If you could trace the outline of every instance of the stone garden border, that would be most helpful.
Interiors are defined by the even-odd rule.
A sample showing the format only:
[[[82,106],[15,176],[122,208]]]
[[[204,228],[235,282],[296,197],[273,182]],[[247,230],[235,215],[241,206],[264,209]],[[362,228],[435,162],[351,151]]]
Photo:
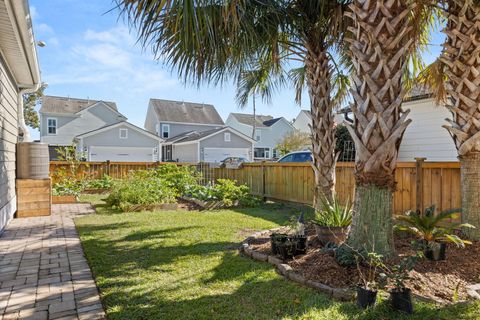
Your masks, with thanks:
[[[221,201],[203,201],[195,198],[184,196],[180,198],[182,199],[195,204],[205,210],[211,210],[227,208],[227,206]],[[233,207],[237,206],[239,202],[235,203],[234,203]]]
[[[327,295],[331,298],[341,301],[353,301],[356,297],[356,291],[350,288],[335,288],[316,281],[305,279],[300,273],[296,272],[287,264],[281,259],[273,255],[270,255],[253,250],[253,249],[250,245],[251,240],[268,237],[273,232],[278,230],[279,228],[267,230],[254,233],[243,241],[239,251],[249,257],[255,260],[268,263],[274,265],[278,273],[288,279],[299,284],[312,288],[315,290]],[[443,305],[452,304],[443,300],[427,297],[412,293],[412,296],[416,299],[423,302],[432,303]],[[480,283],[468,286],[467,287],[467,294],[474,300],[480,300]],[[382,291],[378,293],[386,296],[387,298],[388,295]],[[460,301],[456,303],[464,303],[469,301]]]

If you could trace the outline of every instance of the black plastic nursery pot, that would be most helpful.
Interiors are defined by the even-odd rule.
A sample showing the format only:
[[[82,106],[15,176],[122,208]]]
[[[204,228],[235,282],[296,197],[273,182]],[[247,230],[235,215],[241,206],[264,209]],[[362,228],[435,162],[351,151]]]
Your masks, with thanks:
[[[274,255],[278,254],[278,243],[283,243],[287,241],[288,239],[288,235],[286,234],[274,233],[270,235],[271,250]]]
[[[402,290],[394,290],[390,291],[390,297],[392,308],[398,311],[404,312],[408,314],[413,314],[414,312],[412,299],[411,290],[407,288],[403,288]]]
[[[307,242],[308,239],[307,236],[293,236],[292,238],[291,236],[291,241],[295,243],[295,255],[301,254],[305,254],[307,250],[308,245]]]
[[[295,251],[295,244],[291,242],[284,242],[282,243],[277,243],[277,247],[278,253],[281,257],[284,260],[288,260],[293,258]]]
[[[360,286],[357,286],[357,296],[356,300],[357,302],[357,306],[363,309],[366,309],[375,305],[377,295],[378,291],[372,291],[364,288]]]
[[[446,243],[433,243],[429,245],[428,244],[425,250],[424,248],[424,254],[427,259],[434,261],[438,261],[445,260],[446,258]]]

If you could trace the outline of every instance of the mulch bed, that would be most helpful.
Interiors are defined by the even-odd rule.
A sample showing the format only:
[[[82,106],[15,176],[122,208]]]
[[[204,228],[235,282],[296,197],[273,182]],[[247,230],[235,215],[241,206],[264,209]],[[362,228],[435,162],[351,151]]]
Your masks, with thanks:
[[[447,252],[447,259],[443,261],[431,261],[427,259],[420,259],[410,274],[413,279],[408,281],[408,285],[415,294],[445,302],[452,302],[456,299],[461,300],[468,300],[466,286],[480,282],[480,242],[476,242],[464,249],[457,248],[453,245],[448,245]],[[309,248],[306,254],[298,256],[287,262],[295,271],[301,273],[306,279],[314,280],[333,287],[354,287],[359,281],[358,272],[355,267],[344,267],[339,265],[334,257],[321,251],[323,247],[316,238],[314,228],[308,228]],[[395,246],[398,257],[387,262],[389,264],[398,263],[402,256],[414,254],[410,244],[413,239],[395,236]],[[271,255],[269,238],[260,238],[250,241],[251,248],[256,251]],[[456,292],[457,298],[454,298]]]

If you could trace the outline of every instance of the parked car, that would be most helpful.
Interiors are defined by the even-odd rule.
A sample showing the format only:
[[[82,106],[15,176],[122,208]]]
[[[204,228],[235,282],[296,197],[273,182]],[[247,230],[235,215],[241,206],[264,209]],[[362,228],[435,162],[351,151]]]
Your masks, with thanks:
[[[249,160],[243,157],[228,157],[221,161],[221,163],[225,164],[240,163],[250,162]]]
[[[284,156],[277,161],[277,162],[281,163],[296,162],[308,162],[312,161],[312,156],[311,151],[295,151],[297,152],[292,152]]]

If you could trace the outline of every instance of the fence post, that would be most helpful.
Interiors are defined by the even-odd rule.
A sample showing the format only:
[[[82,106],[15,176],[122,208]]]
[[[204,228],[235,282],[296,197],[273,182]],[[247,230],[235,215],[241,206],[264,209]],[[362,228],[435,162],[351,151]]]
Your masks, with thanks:
[[[262,167],[261,165],[262,175],[262,195],[263,201],[266,201],[265,191],[266,187],[266,180],[265,165],[265,161],[262,161]]]
[[[415,158],[416,162],[416,211],[422,213],[423,211],[423,164],[426,159],[427,158],[418,157],[420,158]]]
[[[105,172],[106,170],[106,175],[110,176],[110,160],[107,160],[106,163],[106,168]]]

